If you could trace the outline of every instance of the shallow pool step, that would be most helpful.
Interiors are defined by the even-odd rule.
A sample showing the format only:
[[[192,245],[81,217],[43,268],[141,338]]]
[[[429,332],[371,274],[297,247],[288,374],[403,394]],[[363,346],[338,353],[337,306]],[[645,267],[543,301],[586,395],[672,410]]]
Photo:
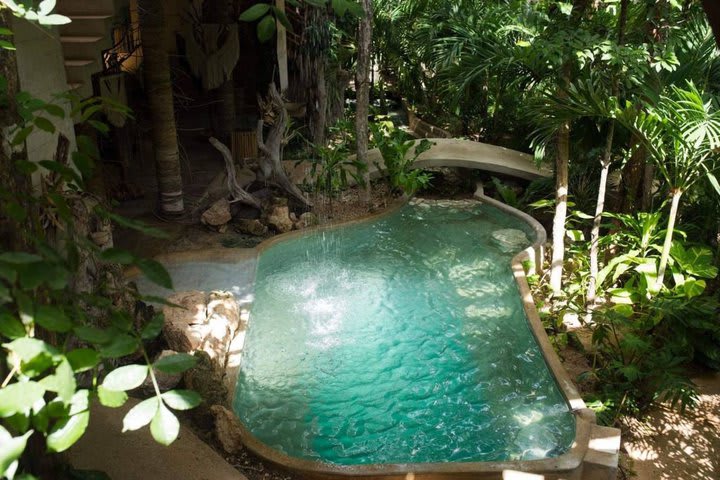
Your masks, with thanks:
[[[617,477],[617,471],[619,459],[619,453],[621,441],[621,433],[619,429],[594,425],[591,431],[588,451],[585,456],[583,466],[582,480],[615,480]]]

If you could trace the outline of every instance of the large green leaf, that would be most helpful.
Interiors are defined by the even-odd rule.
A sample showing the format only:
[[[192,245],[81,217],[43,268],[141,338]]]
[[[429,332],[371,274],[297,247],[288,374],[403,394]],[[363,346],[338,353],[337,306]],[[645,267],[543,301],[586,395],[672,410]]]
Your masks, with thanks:
[[[141,332],[141,338],[146,341],[151,340],[157,337],[160,333],[164,325],[164,315],[160,313],[154,316],[143,328]]]
[[[102,384],[107,390],[120,391],[124,391],[131,390],[140,386],[146,378],[149,372],[148,365],[128,365],[116,369],[109,373],[105,378]]]
[[[76,443],[79,438],[84,434],[89,422],[90,413],[88,407],[88,390],[81,390],[76,393],[73,398],[73,404],[70,412],[70,416],[61,420],[54,425],[47,437],[47,446],[49,451],[58,453],[66,450]]]
[[[80,348],[67,353],[66,356],[75,373],[79,373],[93,369],[99,363],[100,357],[96,350],[87,348]]]
[[[671,252],[671,256],[679,263],[682,270],[691,275],[698,277],[712,279],[718,275],[718,269],[713,263],[713,254],[710,249],[702,247],[692,247],[685,250],[681,243],[676,242],[672,244]]]
[[[160,403],[157,411],[151,423],[151,433],[154,439],[159,443],[167,446],[174,442],[178,435],[180,426],[177,418],[164,404]]]
[[[76,384],[74,373],[70,363],[64,358],[57,366],[54,374],[45,377],[40,382],[46,390],[56,392],[61,400],[66,403],[70,402],[75,392]]]
[[[109,344],[103,346],[100,350],[101,355],[106,358],[117,358],[129,355],[135,352],[139,347],[139,342],[137,338],[127,334],[115,334]]]
[[[193,356],[186,353],[179,353],[161,358],[153,364],[153,367],[165,373],[172,374],[176,374],[184,372],[193,367],[197,363],[197,359]]]
[[[148,259],[144,259],[137,262],[137,265],[147,278],[154,283],[167,289],[172,289],[173,287],[171,277],[163,265],[156,261]]]
[[[5,418],[13,415],[19,412],[24,412],[32,405],[43,398],[45,392],[45,388],[37,382],[31,381],[14,383],[10,384],[0,390],[0,418]]]
[[[36,307],[35,314],[35,322],[44,328],[50,331],[63,333],[72,330],[73,324],[62,309],[57,307],[45,305],[40,305]]]
[[[0,313],[0,334],[10,339],[16,339],[24,337],[26,334],[25,328],[18,318],[8,313]]]
[[[103,385],[100,385],[97,390],[98,398],[101,404],[104,406],[112,408],[116,408],[120,407],[125,404],[128,398],[128,394],[123,391],[118,391],[110,390],[106,389]]]
[[[258,23],[257,28],[257,32],[258,38],[261,42],[265,42],[269,40],[274,36],[276,29],[276,24],[275,19],[271,16],[266,16]]]
[[[160,403],[158,397],[152,397],[141,402],[134,406],[125,416],[123,420],[123,432],[138,430],[151,422],[155,416],[159,408]]]
[[[12,437],[6,429],[0,426],[0,478],[12,478],[17,467],[17,461],[20,457],[25,449],[28,438],[32,435],[33,431],[27,431],[24,435],[17,437]]]
[[[177,410],[188,410],[197,407],[202,401],[202,397],[197,392],[189,390],[172,390],[162,394],[163,401],[171,408]]]
[[[259,19],[270,11],[271,6],[268,4],[260,3],[252,6],[243,12],[239,17],[239,21],[251,22],[255,21]]]

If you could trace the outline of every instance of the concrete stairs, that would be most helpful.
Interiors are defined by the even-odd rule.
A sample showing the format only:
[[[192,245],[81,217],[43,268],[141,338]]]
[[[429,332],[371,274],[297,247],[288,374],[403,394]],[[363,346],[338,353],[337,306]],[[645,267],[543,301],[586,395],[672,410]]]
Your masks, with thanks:
[[[69,24],[60,26],[59,30],[68,85],[70,89],[84,98],[92,95],[92,74],[102,71],[102,51],[109,48],[113,45],[112,32],[112,19],[115,13],[115,0],[59,0],[55,12],[66,16],[73,20]]]

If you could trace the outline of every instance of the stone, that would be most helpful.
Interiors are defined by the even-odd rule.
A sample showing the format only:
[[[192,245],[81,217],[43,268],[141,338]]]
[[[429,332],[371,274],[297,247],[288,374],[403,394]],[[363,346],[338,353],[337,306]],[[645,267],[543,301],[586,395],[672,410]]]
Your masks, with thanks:
[[[501,229],[492,233],[493,238],[503,251],[511,253],[514,252],[518,252],[531,244],[524,231],[516,229]]]
[[[311,212],[306,212],[301,214],[296,224],[298,229],[302,229],[318,225],[319,221],[317,215]]]
[[[293,223],[289,215],[289,209],[287,205],[273,205],[267,218],[267,224],[279,233],[285,233],[291,231],[293,228]]]
[[[218,227],[227,224],[232,218],[229,201],[225,198],[224,198],[217,201],[207,210],[201,215],[201,222],[206,225]]]
[[[187,388],[195,391],[203,397],[203,406],[209,406],[217,404],[224,405],[228,403],[228,391],[223,380],[224,372],[222,367],[218,366],[205,351],[197,351],[194,355],[198,361],[194,367],[184,373],[183,379]]]
[[[193,291],[173,295],[168,298],[168,302],[176,304],[184,308],[164,306],[165,322],[163,330],[169,348],[179,352],[188,353],[203,351],[221,370],[225,365],[228,348],[241,323],[239,307],[233,294],[226,292],[213,292],[208,295],[202,292]]]
[[[178,308],[167,305],[163,306],[163,311],[165,318],[163,332],[170,349],[180,352],[192,352],[199,348],[205,335],[203,326],[206,318],[207,304],[207,298],[205,292],[192,291],[174,294],[167,298],[168,302],[183,307]]]
[[[234,413],[222,405],[212,405],[210,410],[214,418],[215,428],[215,433],[224,451],[229,454],[236,453],[243,448],[240,422]]]
[[[155,369],[154,374],[160,390],[164,392],[165,391],[171,390],[178,386],[178,385],[182,379],[182,374],[171,374]],[[152,361],[155,362],[163,358],[178,354],[178,352],[171,350],[164,350]],[[154,387],[150,376],[148,376],[142,385],[143,390],[148,391],[153,391]]]
[[[242,233],[245,233],[256,236],[262,236],[266,235],[268,231],[268,227],[259,220],[257,219],[247,220],[249,219],[241,219],[237,221],[237,230]]]
[[[290,212],[289,216],[290,220],[294,223],[298,221],[298,219],[295,213],[294,212]]]

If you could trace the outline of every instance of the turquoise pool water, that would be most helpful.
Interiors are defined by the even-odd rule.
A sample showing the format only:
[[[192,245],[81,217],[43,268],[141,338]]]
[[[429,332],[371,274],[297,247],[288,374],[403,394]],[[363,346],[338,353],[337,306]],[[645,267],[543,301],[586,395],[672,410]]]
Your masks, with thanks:
[[[574,438],[574,419],[555,382],[530,331],[510,268],[510,257],[531,243],[527,224],[496,209],[478,204],[441,206],[413,204],[377,221],[310,235],[275,245],[261,255],[257,270],[255,295],[234,409],[248,429],[264,443],[291,456],[343,465],[405,463],[529,460],[556,456],[568,450]]]

